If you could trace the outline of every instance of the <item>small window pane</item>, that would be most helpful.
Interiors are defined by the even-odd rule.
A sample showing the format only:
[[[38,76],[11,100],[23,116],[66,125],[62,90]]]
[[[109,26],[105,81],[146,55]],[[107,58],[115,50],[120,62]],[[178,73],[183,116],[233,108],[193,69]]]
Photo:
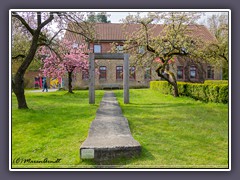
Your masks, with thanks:
[[[101,53],[101,45],[94,45],[94,53]]]
[[[190,78],[195,79],[196,77],[196,67],[195,66],[191,66],[190,69]]]
[[[99,73],[99,79],[103,79],[102,80],[106,79],[106,73],[107,69],[106,66],[101,66],[99,67],[99,71],[100,75]]]
[[[214,79],[214,71],[213,67],[209,66],[207,68],[207,78],[210,79]]]
[[[82,71],[82,79],[84,80],[88,80],[89,78],[89,73],[87,69],[86,71]]]
[[[133,66],[134,67],[130,67],[129,70],[129,79],[131,80],[135,80],[135,67]]]
[[[177,79],[183,79],[183,66],[178,66],[177,69]]]
[[[123,66],[117,66],[116,69],[116,79],[118,80],[122,80],[123,78]]]
[[[146,68],[145,71],[144,79],[149,79],[147,80],[151,79],[151,68]]]

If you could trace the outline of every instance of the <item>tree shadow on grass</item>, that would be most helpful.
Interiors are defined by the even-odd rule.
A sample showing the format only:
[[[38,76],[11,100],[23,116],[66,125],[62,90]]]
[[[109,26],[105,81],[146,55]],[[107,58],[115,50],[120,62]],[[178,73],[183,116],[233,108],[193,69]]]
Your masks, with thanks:
[[[175,108],[178,107],[187,107],[194,106],[197,104],[191,103],[129,103],[129,107],[140,108],[152,108],[157,107],[159,108],[166,107],[164,108],[169,107]]]

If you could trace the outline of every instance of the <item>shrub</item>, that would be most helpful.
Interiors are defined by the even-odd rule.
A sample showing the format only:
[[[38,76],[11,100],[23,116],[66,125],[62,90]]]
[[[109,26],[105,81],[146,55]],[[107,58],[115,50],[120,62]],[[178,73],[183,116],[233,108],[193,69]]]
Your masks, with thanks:
[[[178,82],[178,87],[179,95],[184,96],[186,96],[186,94],[187,90],[186,92],[187,87],[187,83],[182,82]]]
[[[219,102],[224,103],[228,103],[228,96],[229,92],[228,87],[227,85],[220,85],[219,88]]]
[[[194,83],[178,82],[178,85],[179,95],[183,96],[187,96],[192,98],[206,102],[224,103],[228,103],[228,84],[224,83],[221,84],[213,83],[202,84]],[[156,90],[164,94],[173,94],[173,88],[168,82],[164,81],[151,81],[150,84],[150,89]]]
[[[206,80],[205,79],[204,84],[213,84],[217,85],[224,84],[228,84],[228,80]]]
[[[150,84],[150,89],[161,91],[163,94],[173,94],[172,91],[172,87],[168,82],[164,81],[151,81]]]
[[[209,92],[208,97],[209,101],[212,102],[219,102],[218,99],[219,90],[219,86],[217,85],[209,85],[208,87],[209,91],[207,92]]]

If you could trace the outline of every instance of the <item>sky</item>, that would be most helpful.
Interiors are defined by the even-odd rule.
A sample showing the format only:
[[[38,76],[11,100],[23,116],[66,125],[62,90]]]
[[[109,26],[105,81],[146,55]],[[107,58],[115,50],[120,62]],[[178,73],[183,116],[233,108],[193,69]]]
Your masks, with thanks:
[[[132,15],[132,14],[136,14],[136,12],[134,13],[135,12],[130,12],[132,13],[128,12],[108,12],[106,13],[110,15],[109,19],[111,22],[112,23],[121,23],[121,21],[120,20],[124,18],[128,15],[129,15],[129,13]],[[214,12],[205,12],[205,15],[200,18],[199,22],[201,23],[205,21],[206,21],[207,17],[212,16],[214,14],[218,15],[224,12],[216,11]],[[146,15],[147,13],[148,12],[143,12],[143,15]]]
[[[145,9],[143,10],[140,9],[134,10],[135,12],[131,12],[131,11],[127,9],[123,10],[121,9],[111,10],[111,12],[110,12],[106,10],[102,10],[102,9],[98,12],[107,12],[107,15],[111,15],[107,18],[112,22],[110,23],[122,23],[121,20],[122,19],[123,19],[130,14],[132,15],[137,14],[137,12],[143,12],[141,13],[144,17],[150,11]],[[205,10],[205,15],[202,16],[199,20],[199,24],[204,24],[202,25],[208,26],[207,23],[207,18],[213,15],[214,14],[218,15],[222,13],[224,13],[223,10],[214,10],[214,13],[212,9],[211,12]],[[87,12],[92,11],[98,13],[95,9],[86,10],[89,11]],[[54,24],[52,25],[53,29],[57,29],[56,24]],[[153,10],[155,11],[159,10],[157,9]],[[228,10],[225,10],[226,15],[227,14],[226,11]],[[159,11],[161,11],[160,8]]]

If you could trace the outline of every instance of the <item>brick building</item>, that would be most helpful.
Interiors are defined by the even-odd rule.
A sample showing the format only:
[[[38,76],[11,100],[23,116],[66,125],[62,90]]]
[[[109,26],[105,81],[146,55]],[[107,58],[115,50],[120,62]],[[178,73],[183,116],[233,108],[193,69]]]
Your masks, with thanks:
[[[124,41],[126,41],[126,37],[123,31],[122,24],[118,23],[97,23],[95,26],[96,41],[90,44],[90,51],[94,53],[109,53],[111,50],[113,42],[117,44],[116,48],[120,53],[123,48]],[[182,81],[201,82],[207,79],[221,79],[220,72],[211,65],[202,63],[200,66],[190,59],[184,60],[179,57],[178,56],[176,62],[172,68],[173,68],[178,81]],[[123,60],[97,60],[95,64],[99,71],[99,74],[96,74],[95,79],[96,88],[100,88],[118,84],[121,87],[123,83]],[[160,80],[155,71],[154,66],[144,68],[130,63],[129,73],[130,72],[129,80],[130,87],[148,87],[151,80]],[[88,74],[84,73],[85,74],[80,74],[74,78],[73,86],[77,88],[88,88]],[[214,38],[205,26],[200,25],[195,29],[193,31],[194,34],[199,35],[203,38],[207,40],[214,40]],[[64,38],[75,42],[75,45],[82,44],[82,39],[80,36],[70,32],[66,32]],[[132,33],[140,26],[136,24],[131,24],[127,26],[126,31]],[[158,35],[164,27],[162,25],[158,25],[154,30],[153,35]]]
[[[95,26],[96,41],[90,44],[90,51],[94,53],[109,53],[112,47],[112,43],[118,44],[116,47],[119,52],[123,49],[123,45],[126,40],[125,34],[123,31],[122,24],[118,23],[97,23]],[[185,60],[177,56],[176,61],[172,68],[173,68],[178,81],[189,81],[196,82],[203,81],[206,79],[221,79],[220,71],[219,71],[211,65],[202,63],[201,66],[195,63],[191,59]],[[122,87],[123,81],[123,60],[103,60],[99,59],[101,60],[96,60],[95,65],[98,69],[99,73],[95,75],[95,82],[96,88],[110,87],[113,85],[117,87]],[[155,71],[154,65],[151,67],[145,67],[145,68],[135,65],[130,62],[130,66],[129,70],[130,72],[129,83],[130,87],[148,87],[151,80],[160,80]],[[73,88],[78,89],[84,89],[88,87],[89,80],[88,73],[79,73],[77,76],[73,77]],[[207,40],[214,40],[214,38],[205,26],[200,25],[192,31],[194,34],[199,35],[203,38]],[[79,35],[66,31],[64,38],[75,42],[73,46],[77,46],[83,42],[83,38]],[[140,26],[136,24],[131,24],[127,27],[126,31],[133,32]],[[164,26],[159,25],[154,29],[153,35],[159,35]],[[67,78],[65,78],[64,84],[67,84]]]

